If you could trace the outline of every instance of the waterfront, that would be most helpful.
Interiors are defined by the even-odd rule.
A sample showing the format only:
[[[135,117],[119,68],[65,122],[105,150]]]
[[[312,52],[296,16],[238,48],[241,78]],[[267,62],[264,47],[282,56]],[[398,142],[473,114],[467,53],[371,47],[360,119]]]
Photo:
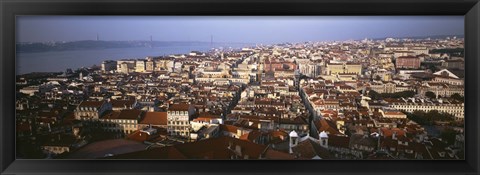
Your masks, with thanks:
[[[194,44],[176,45],[150,48],[150,47],[115,48],[109,49],[81,50],[59,51],[43,52],[21,53],[17,53],[16,58],[16,62],[17,74],[24,74],[34,72],[57,72],[64,71],[68,68],[75,69],[83,67],[89,67],[93,65],[100,65],[105,60],[116,60],[125,59],[144,58],[148,56],[163,56],[173,54],[181,54],[188,53],[191,51],[200,51],[205,52],[212,49],[210,43],[206,43],[204,44]],[[240,48],[244,46],[250,46],[247,44],[237,44],[225,44],[214,46],[215,48],[224,47]]]

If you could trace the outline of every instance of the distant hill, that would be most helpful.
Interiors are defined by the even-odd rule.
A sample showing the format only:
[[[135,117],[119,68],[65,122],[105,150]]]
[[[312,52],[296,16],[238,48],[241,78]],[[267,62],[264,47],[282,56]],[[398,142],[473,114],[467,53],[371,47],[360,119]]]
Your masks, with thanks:
[[[373,40],[385,40],[387,38],[392,38],[405,39],[409,38],[407,39],[428,39],[426,38],[435,39],[444,39],[448,37],[451,37],[464,38],[464,35],[431,35],[429,36],[418,36],[402,37],[387,37],[377,38],[373,38]]]

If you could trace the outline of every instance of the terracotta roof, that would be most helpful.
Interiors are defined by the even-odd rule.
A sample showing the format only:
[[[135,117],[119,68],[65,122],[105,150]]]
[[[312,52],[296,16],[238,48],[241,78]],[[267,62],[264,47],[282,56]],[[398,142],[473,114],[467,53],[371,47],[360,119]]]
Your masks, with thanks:
[[[122,110],[119,116],[120,119],[139,119],[141,116],[142,112],[141,110],[133,109],[131,110]]]
[[[337,129],[335,124],[330,121],[328,121],[324,119],[320,119],[319,121],[315,122],[316,127],[318,132],[324,131],[329,133],[330,134],[340,134],[340,133]]]
[[[220,129],[223,131],[225,131],[229,132],[234,133],[236,134],[238,129],[238,127],[231,125],[220,125]]]
[[[218,137],[220,138],[210,139],[190,144],[178,145],[179,149],[186,153],[188,155],[199,154],[203,154],[203,152],[207,152],[211,151],[217,154],[215,156],[225,156],[216,152],[223,149],[228,157],[214,157],[212,158],[229,159],[232,154],[232,149],[234,150],[237,145],[241,147],[242,153],[244,155],[248,155],[250,159],[258,159],[265,149],[267,147],[264,145],[255,144],[250,142],[228,137]],[[231,149],[228,149],[229,145]]]
[[[396,59],[420,59],[420,58],[413,56],[401,56]]]
[[[181,103],[183,104],[173,104],[169,106],[168,111],[188,111],[190,106],[191,105],[187,104]]]
[[[106,111],[102,116],[101,118],[104,119],[117,119],[119,114],[120,114],[120,111]]]
[[[132,106],[133,105],[135,101],[131,100],[111,100],[112,107],[119,108],[127,106],[128,108],[128,106]]]
[[[84,101],[78,106],[81,107],[94,107],[98,108],[102,106],[104,103],[104,101]]]
[[[187,157],[180,152],[175,147],[171,146],[166,146],[168,147],[157,148],[141,151],[123,154],[117,155],[110,157],[107,158],[109,159],[187,159]]]
[[[150,139],[152,136],[147,134],[147,133],[142,132],[139,130],[136,131],[126,136],[127,139],[136,141],[141,142],[143,142]]]
[[[327,149],[321,146],[320,145],[320,144],[310,139],[306,139],[305,141],[301,142],[296,146],[292,148],[294,155],[295,155],[302,158],[311,159],[317,156],[323,159],[332,159],[334,158]]]
[[[27,122],[17,122],[16,127],[17,132],[31,132],[31,125]]]
[[[387,111],[383,113],[386,115],[406,115],[402,112],[398,111]]]
[[[58,113],[53,112],[55,111],[51,111],[45,112],[41,111],[38,113],[38,117],[52,118],[56,118],[58,115]]]
[[[339,148],[349,148],[349,146],[350,138],[347,136],[330,135],[329,135],[328,140],[328,145],[331,146]]]
[[[274,150],[270,148],[268,148],[265,154],[265,158],[267,159],[284,160],[291,160],[295,159],[295,156],[294,156],[290,154]]]
[[[268,133],[271,137],[275,138],[279,138],[283,137],[284,139],[288,137],[288,133],[284,131],[280,131],[281,130],[277,131],[272,131]]]
[[[351,136],[350,143],[352,145],[356,144],[365,146],[374,147],[377,145],[377,140],[371,138],[367,136],[369,135],[356,134],[354,134]]]
[[[405,131],[399,128],[390,128],[392,129],[386,128],[381,128],[381,134],[385,137],[390,137],[394,134],[392,133],[396,133],[396,137],[405,136],[406,136],[405,133],[406,135]]]
[[[222,118],[218,115],[216,115],[206,112],[200,112],[199,115],[198,119],[199,118]]]
[[[290,119],[284,118],[280,119],[280,123],[283,124],[287,124],[302,125],[307,125],[308,123],[301,117],[296,117],[295,119],[291,119],[290,117]]]
[[[139,123],[139,124],[143,124],[160,125],[167,125],[167,112],[145,112],[142,119]]]
[[[257,139],[262,135],[262,133],[256,130],[254,130],[250,132],[243,135],[238,139],[248,141],[252,142]]]

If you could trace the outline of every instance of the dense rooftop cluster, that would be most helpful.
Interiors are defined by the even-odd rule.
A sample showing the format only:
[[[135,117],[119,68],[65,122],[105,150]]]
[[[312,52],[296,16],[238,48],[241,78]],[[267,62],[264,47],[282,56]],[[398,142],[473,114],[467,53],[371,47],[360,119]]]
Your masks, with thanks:
[[[442,39],[398,39],[388,38],[384,40],[364,40],[360,41],[291,43],[252,47],[234,51],[214,50],[205,53],[196,51],[190,53],[140,59],[109,60],[102,62],[101,66],[67,71],[59,73],[33,73],[17,76],[16,110],[17,126],[17,157],[22,158],[83,158],[142,159],[464,159],[464,135],[463,131],[464,111],[464,54],[457,48],[463,48],[463,39],[452,38]]]

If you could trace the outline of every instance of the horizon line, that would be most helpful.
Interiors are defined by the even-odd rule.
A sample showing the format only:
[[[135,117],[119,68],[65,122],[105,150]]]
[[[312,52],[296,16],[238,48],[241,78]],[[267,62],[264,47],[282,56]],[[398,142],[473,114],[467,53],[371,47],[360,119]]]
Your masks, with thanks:
[[[228,43],[251,44],[263,44],[267,43],[272,44],[277,43],[275,44],[286,43],[292,43],[315,42],[329,42],[348,41],[352,41],[350,40],[356,41],[365,39],[380,40],[386,38],[404,39],[415,38],[420,38],[424,37],[426,38],[431,37],[454,36],[462,38],[464,38],[464,34],[440,34],[436,35],[428,35],[406,36],[394,36],[372,37],[366,37],[351,39],[318,40],[302,41],[290,41],[268,42],[250,42],[228,41],[222,41],[212,42],[215,43]],[[153,42],[201,42],[210,43],[211,41],[186,40],[155,40],[151,41],[147,39],[141,40],[142,39],[136,40],[106,40],[86,39],[82,39],[80,40],[64,40],[58,41],[60,40],[44,41],[28,41],[16,42],[17,44],[20,43],[38,43],[61,42],[67,42],[90,41],[105,41],[109,42],[114,41],[123,42],[130,41]]]

